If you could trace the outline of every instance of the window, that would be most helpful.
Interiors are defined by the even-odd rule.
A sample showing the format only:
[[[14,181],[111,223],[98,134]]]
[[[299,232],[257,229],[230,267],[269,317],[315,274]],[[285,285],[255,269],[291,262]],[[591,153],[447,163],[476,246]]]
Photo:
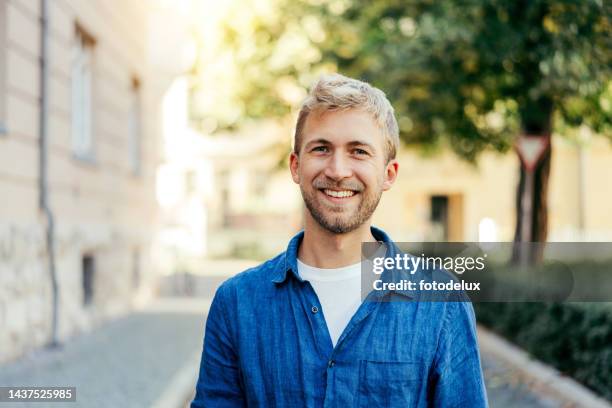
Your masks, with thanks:
[[[441,241],[456,242],[466,240],[464,229],[465,218],[464,209],[464,200],[462,192],[454,192],[449,194],[436,194],[429,197],[430,208],[429,219],[429,227],[426,233],[426,240],[437,242]]]
[[[72,69],[72,146],[74,155],[80,159],[93,160],[94,153],[92,114],[92,75],[93,49],[95,44],[95,40],[77,24],[75,27],[75,40],[73,52]]]
[[[7,50],[6,43],[6,32],[7,28],[6,19],[6,8],[7,2],[4,0],[0,0],[0,135],[6,133],[6,80],[6,58],[7,60],[6,51]]]
[[[430,219],[432,230],[431,238],[438,241],[444,241],[448,239],[448,215],[449,201],[448,196],[440,195],[430,196],[430,209],[431,207]]]
[[[82,256],[82,278],[83,300],[83,304],[86,306],[91,304],[93,300],[94,290],[94,284],[95,262],[93,255],[87,254]]]
[[[130,108],[128,122],[128,142],[130,170],[134,175],[141,175],[141,139],[142,135],[141,112],[140,87],[140,82],[137,78],[133,78],[130,96]]]

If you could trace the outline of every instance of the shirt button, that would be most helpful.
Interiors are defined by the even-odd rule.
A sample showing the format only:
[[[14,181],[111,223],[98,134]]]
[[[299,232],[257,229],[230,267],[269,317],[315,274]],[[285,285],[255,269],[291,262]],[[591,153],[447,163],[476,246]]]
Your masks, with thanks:
[[[311,310],[312,312],[312,313],[316,314],[318,311],[318,307],[316,306],[312,306]]]
[[[335,361],[334,360],[330,360],[328,363],[328,367],[330,367],[330,368],[334,366],[335,365]]]

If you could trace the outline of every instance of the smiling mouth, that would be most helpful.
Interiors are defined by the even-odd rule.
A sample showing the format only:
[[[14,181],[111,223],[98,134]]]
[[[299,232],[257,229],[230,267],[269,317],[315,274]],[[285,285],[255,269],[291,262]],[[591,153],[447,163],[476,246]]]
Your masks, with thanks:
[[[355,195],[356,193],[355,191],[349,190],[338,190],[324,189],[319,190],[321,191],[327,196],[333,198],[349,198]]]

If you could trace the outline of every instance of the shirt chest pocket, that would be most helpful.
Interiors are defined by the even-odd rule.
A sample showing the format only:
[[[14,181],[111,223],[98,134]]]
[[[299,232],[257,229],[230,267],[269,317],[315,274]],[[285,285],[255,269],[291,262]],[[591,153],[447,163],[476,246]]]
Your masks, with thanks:
[[[363,360],[360,362],[358,407],[370,408],[381,407],[391,408],[394,407],[416,407],[423,382],[423,374],[422,364],[415,362],[384,362]]]

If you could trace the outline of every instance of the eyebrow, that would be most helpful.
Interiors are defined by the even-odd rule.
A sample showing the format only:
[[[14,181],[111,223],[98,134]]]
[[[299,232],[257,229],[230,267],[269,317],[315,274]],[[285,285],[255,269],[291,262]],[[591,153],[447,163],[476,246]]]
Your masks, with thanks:
[[[318,138],[320,139],[316,139],[309,142],[303,147],[306,148],[307,148],[311,146],[311,145],[320,144],[330,145],[332,143],[328,140],[323,138]]]
[[[349,146],[361,146],[368,147],[370,150],[375,151],[375,150],[374,146],[369,143],[362,141],[356,140],[358,141],[353,141],[348,143]]]
[[[367,142],[358,140],[348,142],[348,146],[354,147],[357,146],[361,146],[368,147],[370,150],[375,151],[375,150],[374,146]],[[312,145],[317,144],[332,145],[331,141],[328,140],[323,138],[319,138],[311,141],[306,144],[305,147],[306,148],[310,147]]]

